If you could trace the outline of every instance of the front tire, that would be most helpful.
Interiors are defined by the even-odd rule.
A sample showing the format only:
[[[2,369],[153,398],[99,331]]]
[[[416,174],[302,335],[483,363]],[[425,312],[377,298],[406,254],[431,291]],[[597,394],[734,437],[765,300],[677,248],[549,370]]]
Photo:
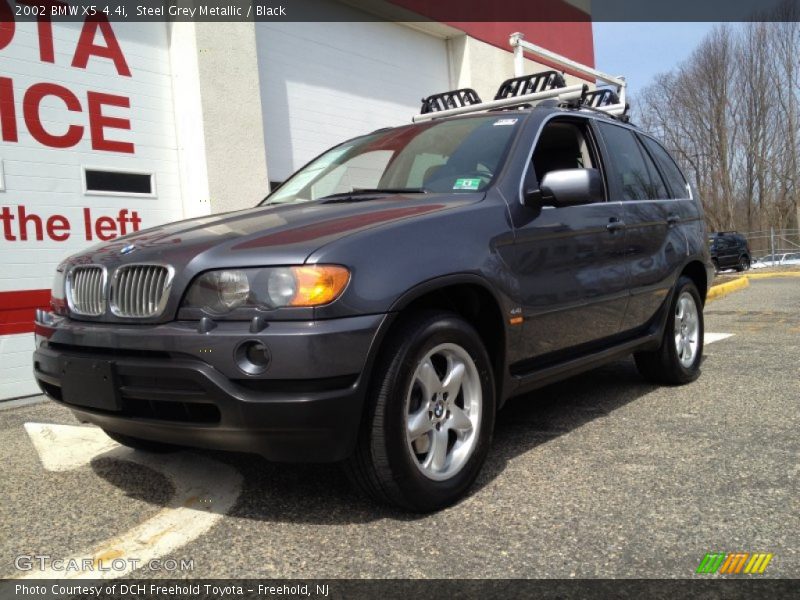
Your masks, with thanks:
[[[704,325],[702,302],[697,288],[692,280],[682,275],[678,280],[675,293],[672,299],[663,338],[659,348],[651,352],[639,352],[634,355],[637,368],[646,379],[655,383],[678,385],[694,381],[699,376],[703,347]]]
[[[406,317],[391,332],[379,357],[355,454],[345,463],[346,471],[355,484],[375,500],[416,512],[434,511],[452,504],[462,497],[475,480],[489,451],[495,416],[495,389],[490,360],[479,335],[471,325],[452,312],[426,311]]]

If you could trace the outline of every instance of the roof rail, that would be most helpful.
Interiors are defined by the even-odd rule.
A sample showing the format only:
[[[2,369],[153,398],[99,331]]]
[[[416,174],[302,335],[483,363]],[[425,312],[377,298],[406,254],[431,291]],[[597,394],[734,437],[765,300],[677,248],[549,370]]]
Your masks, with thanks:
[[[583,108],[601,112],[624,119],[628,107],[625,101],[626,80],[622,77],[614,77],[525,41],[522,33],[513,33],[509,41],[514,50],[514,64],[515,76],[501,83],[494,100],[482,102],[474,90],[467,88],[432,95],[423,99],[421,113],[413,117],[413,123],[451,116],[497,109],[536,105],[546,100],[552,100],[577,108]],[[547,62],[614,86],[616,90],[605,88],[589,91],[588,84],[567,85],[562,74],[553,70],[524,75],[524,52],[528,52]]]

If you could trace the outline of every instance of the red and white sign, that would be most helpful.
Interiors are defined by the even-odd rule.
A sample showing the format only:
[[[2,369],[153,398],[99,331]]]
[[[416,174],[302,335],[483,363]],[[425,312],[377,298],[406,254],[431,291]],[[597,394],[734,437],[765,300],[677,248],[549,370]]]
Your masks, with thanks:
[[[16,5],[0,0],[0,399],[38,393],[30,371],[34,308],[48,306],[52,278],[56,265],[67,256],[94,244],[147,227],[182,218],[183,212],[179,177],[167,29],[167,24],[109,23],[101,13],[75,23],[52,22],[46,15],[34,21],[14,20]],[[86,190],[85,170],[150,174],[152,192],[132,194]]]

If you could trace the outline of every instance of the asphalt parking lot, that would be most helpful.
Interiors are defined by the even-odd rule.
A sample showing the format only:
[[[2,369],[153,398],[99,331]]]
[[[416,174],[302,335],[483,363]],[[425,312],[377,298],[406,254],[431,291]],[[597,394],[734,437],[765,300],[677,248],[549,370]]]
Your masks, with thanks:
[[[404,514],[373,505],[356,494],[336,466],[270,464],[256,457],[197,451],[156,457],[114,447],[92,431],[24,424],[79,425],[68,411],[50,403],[0,404],[0,578],[41,575],[16,569],[16,556],[36,554],[55,557],[138,556],[194,561],[190,573],[138,568],[133,577],[415,577],[434,578],[585,577],[692,578],[706,552],[769,552],[775,554],[763,577],[800,577],[800,362],[800,278],[753,280],[749,287],[706,306],[706,333],[733,335],[707,345],[700,380],[682,388],[660,388],[646,384],[628,359],[512,401],[499,416],[492,452],[472,495],[453,508],[428,516]]]

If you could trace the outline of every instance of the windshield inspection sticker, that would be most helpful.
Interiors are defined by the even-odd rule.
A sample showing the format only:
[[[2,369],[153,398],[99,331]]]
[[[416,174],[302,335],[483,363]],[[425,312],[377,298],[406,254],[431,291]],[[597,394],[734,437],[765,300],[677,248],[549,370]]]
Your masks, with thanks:
[[[506,126],[513,125],[517,122],[518,118],[504,118],[498,120],[493,123],[493,126]]]
[[[481,180],[478,178],[460,178],[455,181],[452,190],[476,190],[479,188]]]

